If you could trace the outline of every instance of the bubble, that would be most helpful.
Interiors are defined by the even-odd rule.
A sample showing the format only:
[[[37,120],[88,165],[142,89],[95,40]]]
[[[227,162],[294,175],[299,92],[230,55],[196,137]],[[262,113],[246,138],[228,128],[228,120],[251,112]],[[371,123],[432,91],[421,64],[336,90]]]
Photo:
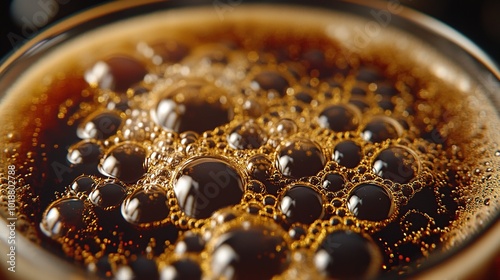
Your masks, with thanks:
[[[250,181],[246,188],[254,187],[255,191],[260,193],[262,188],[269,193],[276,194],[279,187],[272,183],[271,176],[274,169],[272,162],[268,158],[268,157],[262,154],[256,154],[249,159],[246,168],[248,174],[262,184],[258,184],[252,183],[256,181]]]
[[[116,134],[122,123],[122,119],[118,113],[114,111],[108,110],[99,111],[89,116],[78,126],[77,131],[77,135],[82,139],[92,139],[103,140],[108,138]]]
[[[280,119],[276,124],[271,130],[271,133],[276,136],[281,137],[283,138],[288,137],[296,133],[298,129],[296,124],[293,120],[289,119]]]
[[[152,116],[154,121],[165,129],[177,132],[193,131],[201,134],[205,131],[212,130],[218,126],[228,123],[232,118],[233,113],[231,104],[226,93],[222,89],[201,80],[188,80],[185,85],[166,92],[160,100],[156,103],[156,107],[152,111]]]
[[[243,111],[244,115],[249,117],[252,118],[257,118],[261,116],[263,114],[264,110],[264,106],[259,103],[258,101],[254,100],[246,99],[248,100],[245,100],[242,106]]]
[[[158,42],[151,44],[151,48],[154,52],[153,60],[156,64],[169,63],[173,63],[181,61],[183,58],[189,54],[189,47],[183,43],[172,40],[166,40],[164,41]]]
[[[324,189],[331,192],[336,192],[344,189],[345,185],[345,181],[344,177],[340,174],[336,173],[327,173],[329,174],[325,174],[322,181],[322,185],[323,189]]]
[[[357,166],[360,162],[362,158],[361,147],[359,147],[357,143],[351,140],[346,140],[337,144],[334,149],[333,156],[333,160],[340,164],[340,165],[344,166],[348,168],[353,168]]]
[[[302,226],[294,226],[292,227],[291,227],[288,233],[293,240],[299,240],[305,236],[306,236],[307,232]]]
[[[382,98],[382,99],[377,102],[378,106],[385,111],[394,111],[396,107],[396,105],[393,99],[385,97]]]
[[[371,279],[378,275],[382,261],[382,255],[379,249],[372,239],[367,236],[347,230],[339,230],[328,234],[323,240],[315,254],[314,259],[314,264],[317,270],[325,277],[329,279]]]
[[[257,155],[252,156],[248,161],[246,169],[247,169],[249,175],[256,179],[260,181],[263,181],[267,180],[270,176],[272,172],[272,167],[273,169],[272,163],[268,158],[266,155],[261,154],[257,154]]]
[[[128,267],[120,267],[117,272],[116,279],[124,279],[119,277],[120,273],[120,269],[128,270],[126,274],[130,275],[130,278],[123,278],[128,279],[159,279],[159,274],[156,262],[152,259],[150,259],[145,256],[138,256],[129,262]]]
[[[237,126],[230,131],[227,137],[227,140],[231,148],[243,150],[244,149],[254,149],[258,148],[264,144],[267,138],[264,130],[256,123],[252,119]]]
[[[121,213],[125,220],[130,223],[135,225],[144,226],[154,222],[160,222],[168,217],[169,213],[169,208],[167,204],[167,196],[165,190],[158,186],[154,185],[150,185],[143,189],[139,189],[125,198],[121,206]]]
[[[301,61],[304,65],[311,76],[315,77],[324,78],[334,75],[335,72],[341,70],[328,63],[327,61],[324,50],[316,49],[311,49],[313,50],[308,50],[304,53],[301,54]]]
[[[202,280],[202,270],[200,266],[196,261],[187,258],[185,259],[178,260],[164,267],[161,271],[161,280],[179,280],[183,279],[196,280]]]
[[[182,254],[190,252],[193,253],[199,253],[203,251],[205,247],[205,242],[200,235],[190,232],[186,232],[183,239],[179,241],[178,242],[175,247],[175,252],[178,254]]]
[[[295,99],[303,103],[304,103],[308,104],[312,102],[313,98],[309,93],[305,92],[298,92],[298,93],[294,95]]]
[[[351,99],[349,103],[356,107],[362,112],[366,112],[370,107],[371,106],[362,99]]]
[[[243,180],[238,172],[233,165],[224,160],[213,157],[200,157],[192,159],[185,163],[177,174],[173,184],[174,191],[179,205],[186,215],[195,218],[207,218],[211,216],[213,212],[227,206],[238,204],[243,196]]]
[[[251,82],[251,86],[254,90],[273,91],[277,92],[280,96],[284,96],[288,87],[290,86],[289,82],[282,74],[277,71],[271,70],[265,70],[256,74]]]
[[[399,123],[395,120],[391,118],[387,117],[377,117],[373,119],[366,125],[361,133],[361,137],[366,141],[376,143],[382,142],[388,139],[396,139],[400,137],[402,133],[403,129]]]
[[[385,179],[387,179],[397,183],[407,183],[414,179],[418,171],[418,162],[414,153],[414,152],[409,149],[404,147],[394,146],[395,147],[390,147],[380,152],[374,160],[372,168],[374,173]]]
[[[297,183],[287,190],[280,199],[279,207],[283,214],[292,222],[297,222],[305,224],[310,224],[316,220],[322,218],[324,212],[323,209],[323,203],[321,195],[313,188],[308,185]]]
[[[380,84],[378,85],[377,86],[377,90],[376,88],[375,93],[379,94],[384,97],[386,98],[390,98],[394,96],[397,96],[399,92],[398,91],[393,85],[387,84]]]
[[[133,86],[127,90],[127,95],[138,96],[144,95],[148,94],[151,90],[151,89],[145,86],[141,85],[135,85]],[[121,98],[125,100],[122,101],[128,101],[129,100],[125,97]],[[122,109],[128,109],[128,106],[127,106],[121,109],[123,110],[120,111],[126,111]],[[127,103],[129,102],[125,102]]]
[[[210,251],[210,267],[214,277],[218,279],[270,279],[284,272],[290,263],[290,250],[288,245],[284,238],[286,234],[277,228],[261,224],[245,227],[245,226],[233,228],[216,237]]]
[[[351,98],[357,99],[361,99],[361,100],[365,99],[365,101],[368,94],[368,93],[366,85],[365,85],[361,83],[357,83],[350,89]]]
[[[97,86],[103,89],[109,89],[124,92],[133,84],[143,80],[144,76],[148,73],[143,63],[132,57],[125,55],[114,55],[104,60],[99,61],[90,69],[85,74],[85,79],[90,85]]]
[[[214,213],[211,218],[212,218],[212,223],[215,225],[221,225],[225,223],[235,219],[241,215],[235,210],[226,208],[226,209],[221,210]]]
[[[104,175],[118,179],[126,183],[131,183],[135,182],[143,176],[147,170],[146,163],[146,150],[140,145],[130,141],[126,141],[115,146],[109,150],[101,161],[98,167],[100,172]]]
[[[113,274],[112,264],[110,262],[110,258],[108,255],[104,255],[106,256],[101,257],[94,263],[89,264],[88,269],[93,273],[101,279],[111,279]]]
[[[279,147],[278,151],[277,164],[278,168],[283,175],[288,177],[297,178],[316,175],[324,167],[326,160],[324,155],[320,148],[315,143],[307,139],[302,138],[287,142],[284,146]]]
[[[89,200],[96,206],[100,207],[104,209],[113,209],[120,205],[125,197],[126,193],[125,187],[117,182],[111,181],[107,181],[109,182],[104,182],[96,186],[89,195]]]
[[[69,162],[76,165],[83,164],[97,164],[103,152],[102,151],[101,146],[97,143],[91,140],[83,140],[73,145],[68,149],[68,153],[67,158]]]
[[[77,198],[69,198],[61,198],[52,202],[44,211],[40,225],[40,230],[48,237],[55,239],[66,236],[71,233],[75,234],[87,227],[87,224],[85,216],[85,205],[83,201]]]
[[[357,73],[356,74],[356,80],[361,81],[368,83],[370,83],[380,81],[384,79],[383,73],[377,68],[377,67],[369,65],[371,66],[364,66],[358,69]]]
[[[206,64],[214,66],[218,65],[223,66],[229,62],[229,57],[230,47],[223,43],[213,43],[215,44],[210,44],[199,46],[193,50],[193,53],[184,60],[188,64]]]
[[[198,134],[192,131],[186,131],[188,132],[184,132],[179,135],[181,145],[187,146],[194,143],[198,140],[199,136]]]
[[[360,120],[360,113],[358,109],[354,106],[349,104],[340,104],[338,105],[332,105],[325,108],[319,115],[317,120],[320,127],[332,130],[336,132],[340,132],[351,131],[356,130],[359,124]]]
[[[407,232],[416,232],[426,230],[430,226],[432,218],[428,215],[414,210],[413,211],[409,211],[405,214],[401,220],[401,225],[404,231]]]
[[[362,183],[353,189],[350,194],[348,199],[347,206],[350,212],[357,218],[362,220],[377,221],[381,221],[386,219],[391,215],[394,210],[394,204],[391,196],[384,187],[371,183]]]
[[[92,190],[96,183],[93,178],[85,175],[81,175],[75,179],[74,180],[70,186],[70,190],[74,192],[75,193],[82,193],[89,194]]]

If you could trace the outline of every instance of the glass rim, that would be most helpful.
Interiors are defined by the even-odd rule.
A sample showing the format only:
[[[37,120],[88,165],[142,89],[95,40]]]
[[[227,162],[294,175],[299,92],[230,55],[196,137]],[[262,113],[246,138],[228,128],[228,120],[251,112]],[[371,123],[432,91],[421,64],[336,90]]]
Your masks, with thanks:
[[[462,276],[469,273],[472,266],[476,267],[500,251],[500,240],[495,236],[500,236],[500,211],[497,212],[483,229],[464,242],[444,253],[440,253],[432,258],[427,259],[421,267],[412,272],[408,276],[424,279],[434,278],[438,275],[451,271],[457,276]],[[170,5],[180,1],[150,0],[139,1],[121,1],[109,2],[78,13],[60,21],[39,33],[0,60],[0,83],[9,68],[22,58],[35,52],[43,52],[53,45],[55,36],[62,34],[89,20],[101,20],[108,15],[130,10],[139,7],[147,8],[159,4],[166,10],[178,7]],[[493,75],[496,79],[500,81],[500,71],[497,63],[491,59],[488,55],[469,39],[457,31],[442,22],[404,5],[404,10],[395,16],[412,23],[425,32],[430,32],[454,45],[473,58],[478,65]],[[19,248],[25,249],[30,245],[30,254],[17,254],[28,263],[34,263],[41,262],[40,269],[49,265],[70,273],[73,279],[83,279],[87,276],[84,270],[47,251],[40,246],[29,241],[26,237],[19,235],[20,244]],[[360,13],[355,13],[336,8],[337,2],[364,8],[382,10],[389,2],[361,0],[324,1],[318,0],[303,2],[295,0],[291,1],[283,1],[277,0],[257,1],[245,1],[243,4],[298,5],[314,8],[323,7],[346,12],[350,12],[355,15],[366,17]],[[489,249],[488,254],[483,254],[482,258],[467,259],[468,265],[464,265],[464,257],[478,248]],[[6,222],[3,216],[0,220],[0,249],[6,242]],[[214,1],[198,1],[182,1],[181,7],[199,6],[201,4],[212,4]],[[143,16],[146,12],[138,12],[132,16]],[[408,32],[409,31],[398,26],[392,26],[397,29]],[[59,279],[63,275],[56,274],[53,279]],[[496,240],[495,246],[488,245]],[[466,70],[471,76],[470,70]],[[55,44],[61,43],[56,40]]]

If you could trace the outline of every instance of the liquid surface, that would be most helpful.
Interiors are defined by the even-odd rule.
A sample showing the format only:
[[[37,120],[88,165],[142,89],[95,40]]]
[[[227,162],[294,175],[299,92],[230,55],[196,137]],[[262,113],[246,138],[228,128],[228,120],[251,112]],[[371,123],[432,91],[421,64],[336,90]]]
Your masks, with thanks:
[[[449,250],[474,234],[498,208],[498,173],[500,153],[497,149],[499,119],[479,87],[455,66],[416,40],[388,28],[366,48],[357,48],[349,34],[364,21],[338,14],[290,9],[278,13],[275,7],[240,7],[221,21],[212,10],[184,10],[156,15],[96,31],[56,50],[14,85],[2,105],[2,146],[4,150],[2,178],[7,179],[8,165],[15,165],[17,174],[18,217],[26,223],[23,234],[55,253],[102,278],[139,277],[169,279],[304,279],[331,278],[354,279],[409,273],[433,254]],[[2,202],[7,210],[7,183],[2,180]]]

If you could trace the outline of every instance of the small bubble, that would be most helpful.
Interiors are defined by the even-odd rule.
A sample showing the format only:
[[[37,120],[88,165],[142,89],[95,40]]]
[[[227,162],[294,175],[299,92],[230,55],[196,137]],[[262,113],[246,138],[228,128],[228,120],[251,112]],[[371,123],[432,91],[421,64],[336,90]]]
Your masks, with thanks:
[[[257,118],[261,116],[264,112],[264,110],[263,105],[262,105],[258,102],[254,100],[245,100],[242,106],[243,112],[246,116],[253,118]]]
[[[384,97],[386,98],[390,98],[394,96],[398,95],[399,92],[398,91],[394,86],[390,84],[384,83],[385,84],[381,84],[377,85],[377,90],[376,88],[375,93],[379,94]]]
[[[99,165],[99,171],[104,175],[119,179],[126,183],[131,183],[135,182],[143,176],[147,170],[146,163],[146,150],[139,144],[126,141],[114,147],[108,151],[102,160]]]
[[[284,176],[295,178],[299,178],[307,176],[314,176],[324,167],[326,160],[324,155],[320,148],[312,141],[305,139],[297,139],[293,141],[290,141],[283,146],[279,148],[278,153],[277,164],[278,168]]]
[[[347,204],[349,211],[357,218],[362,220],[377,221],[381,221],[386,219],[393,213],[394,204],[390,195],[385,188],[371,183],[364,183],[357,186],[351,192]]]
[[[201,157],[190,160],[181,168],[177,174],[173,184],[173,188],[179,205],[186,215],[195,218],[209,218],[215,211],[228,206],[238,204],[243,196],[244,186],[243,180],[233,165],[223,160],[212,157]]]
[[[212,130],[218,126],[228,123],[232,119],[233,109],[224,90],[201,80],[189,80],[186,85],[166,92],[162,98],[157,103],[155,107],[152,111],[153,118],[156,123],[166,129],[177,132],[193,131],[201,134],[205,131]]]
[[[125,187],[120,184],[116,182],[111,181],[109,182],[105,182],[96,186],[89,195],[89,199],[94,205],[102,208],[106,210],[109,209],[113,209],[120,205],[125,197],[126,193]]]
[[[295,99],[302,102],[303,103],[310,104],[313,99],[311,95],[309,93],[305,92],[298,92],[298,93],[294,95]]]
[[[295,240],[299,240],[307,234],[307,231],[301,226],[293,226],[288,232],[291,238]]]
[[[148,187],[145,189],[139,189],[125,198],[121,207],[121,212],[124,219],[131,224],[142,226],[155,222],[160,222],[168,217],[169,213],[169,208],[167,204],[167,196],[165,191],[161,187],[154,185]]]
[[[195,143],[198,139],[199,137],[197,133],[192,131],[187,131],[182,133],[179,135],[180,141],[180,143],[185,146]]]
[[[160,275],[162,280],[178,280],[182,279],[197,280],[201,280],[203,275],[202,270],[200,266],[195,260],[187,259],[183,259],[177,260],[168,265],[161,269]]]
[[[484,201],[484,205],[487,206],[491,205],[490,204],[491,199],[490,198],[486,198]]]
[[[222,235],[215,238],[212,246],[210,262],[210,267],[214,277],[218,279],[260,279],[265,280],[270,279],[284,272],[290,266],[290,250],[288,245],[283,236],[287,235],[276,227],[265,224],[258,224],[247,227],[236,227],[228,230]]]
[[[145,86],[141,85],[136,85],[134,86],[133,86],[127,90],[127,95],[132,96],[136,96],[145,95],[149,93],[151,89]],[[125,100],[127,100],[126,98]]]
[[[103,152],[101,146],[93,140],[83,140],[71,146],[68,150],[67,158],[69,162],[76,165],[83,164],[93,164],[97,165],[101,156]]]
[[[286,90],[289,86],[289,81],[280,73],[276,71],[270,70],[266,70],[260,72],[256,74],[251,83],[251,86],[254,90],[273,91],[277,92],[280,96],[284,96],[286,94]]]
[[[339,143],[335,146],[333,154],[333,160],[340,164],[340,165],[344,166],[348,168],[353,168],[357,166],[360,162],[362,157],[361,149],[356,142],[350,140],[346,140]]]
[[[266,155],[260,154],[258,154],[253,156],[249,159],[247,164],[246,169],[249,175],[258,180],[262,182],[264,182],[268,180],[272,172],[273,166],[272,162],[270,161]]]
[[[243,150],[244,149],[254,149],[258,148],[264,144],[267,139],[265,131],[256,123],[252,119],[246,122],[237,126],[230,131],[227,137],[228,144],[231,148]]]
[[[77,177],[70,186],[70,190],[74,192],[75,193],[82,193],[89,194],[92,190],[96,184],[96,183],[93,178],[90,177],[85,175],[80,175],[82,176]]]
[[[131,270],[133,275],[131,279],[159,279],[159,274],[156,262],[152,259],[142,256],[138,255],[136,258],[129,262],[129,266]],[[122,278],[116,277],[120,280]],[[118,270],[117,274],[120,272]]]
[[[407,148],[401,147],[389,147],[378,154],[373,163],[372,169],[374,173],[385,179],[387,179],[397,183],[407,183],[414,179],[418,171],[418,162],[412,151]]]
[[[377,105],[382,109],[385,111],[394,111],[396,106],[395,101],[389,98],[385,97],[383,98],[377,102]]]
[[[271,128],[271,133],[276,136],[284,138],[288,137],[296,133],[298,129],[296,124],[293,120],[289,119],[280,119],[272,129]]]
[[[360,120],[360,112],[356,107],[349,104],[343,104],[341,105],[332,105],[324,109],[319,115],[317,120],[320,127],[330,129],[336,132],[340,132],[356,130],[359,124]]]
[[[403,129],[399,123],[391,118],[387,117],[376,117],[367,124],[362,131],[361,136],[365,141],[377,143],[381,142],[388,139],[396,139],[401,136]]]
[[[71,233],[75,234],[86,228],[87,224],[84,216],[85,210],[85,205],[83,201],[77,198],[61,198],[51,203],[44,211],[40,225],[40,230],[48,237],[55,239],[65,236],[71,232]]]
[[[214,66],[222,66],[228,63],[229,59],[228,55],[230,52],[230,46],[222,43],[216,43],[214,44],[210,44],[198,46],[197,48],[193,49],[192,54],[186,57],[183,61],[186,64],[204,64]]]
[[[345,180],[343,176],[337,173],[329,173],[323,176],[322,187],[326,190],[332,192],[336,192],[344,189],[345,184]]]
[[[349,103],[356,107],[362,112],[363,112],[367,111],[370,107],[370,105],[363,100],[365,99],[351,99]]]
[[[375,278],[379,272],[382,261],[382,255],[379,249],[372,239],[364,235],[350,231],[341,230],[333,232],[327,235],[323,240],[314,256],[314,264],[316,268],[321,274],[329,279],[370,279]]]
[[[156,64],[169,63],[173,63],[178,62],[188,55],[190,51],[188,46],[180,42],[175,41],[171,40],[160,41],[162,42],[151,43],[150,48],[154,51],[153,62]],[[157,57],[159,59],[154,59]]]
[[[196,253],[200,253],[204,250],[205,246],[205,242],[202,237],[198,234],[197,234],[190,232],[186,232],[182,240],[178,241],[175,247],[175,253],[180,254],[188,253],[189,252]]]
[[[376,82],[384,79],[384,77],[380,70],[377,67],[373,66],[364,66],[360,68],[359,68],[356,74],[356,80],[361,81],[368,83]]]
[[[279,202],[280,209],[287,218],[292,222],[297,222],[305,224],[310,224],[316,220],[322,218],[324,213],[322,197],[319,193],[310,186],[298,183],[294,185],[284,193]]]
[[[432,218],[431,218],[426,214],[416,211],[410,211],[402,217],[401,226],[402,224],[404,230],[409,232],[413,232],[422,231],[428,229],[429,226]]]
[[[100,111],[89,116],[78,126],[77,132],[77,136],[83,139],[92,139],[103,140],[115,135],[118,130],[122,124],[122,119],[118,113],[114,111],[106,110],[104,111]]]
[[[85,79],[90,85],[97,86],[103,89],[109,89],[124,92],[133,84],[142,80],[147,73],[147,71],[143,63],[130,56],[122,55],[114,55],[102,61],[97,62],[94,66],[85,73]]]
[[[104,255],[106,256],[101,257],[94,263],[92,263],[88,266],[89,270],[101,279],[111,279],[113,274],[112,265],[110,261],[110,257],[108,255]]]

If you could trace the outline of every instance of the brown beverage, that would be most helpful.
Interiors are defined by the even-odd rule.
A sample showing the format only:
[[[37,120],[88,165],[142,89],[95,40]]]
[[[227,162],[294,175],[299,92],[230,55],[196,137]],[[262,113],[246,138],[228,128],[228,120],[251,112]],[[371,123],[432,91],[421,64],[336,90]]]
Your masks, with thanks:
[[[329,278],[356,279],[413,275],[429,258],[456,250],[495,216],[498,211],[500,152],[498,146],[500,119],[481,86],[447,58],[414,37],[388,27],[362,47],[356,44],[356,33],[367,21],[340,13],[312,9],[263,6],[239,6],[221,18],[211,7],[165,11],[99,28],[54,49],[12,85],[1,104],[2,134],[2,215],[7,219],[15,211],[17,230],[47,250],[101,278],[139,279],[308,279]]]

